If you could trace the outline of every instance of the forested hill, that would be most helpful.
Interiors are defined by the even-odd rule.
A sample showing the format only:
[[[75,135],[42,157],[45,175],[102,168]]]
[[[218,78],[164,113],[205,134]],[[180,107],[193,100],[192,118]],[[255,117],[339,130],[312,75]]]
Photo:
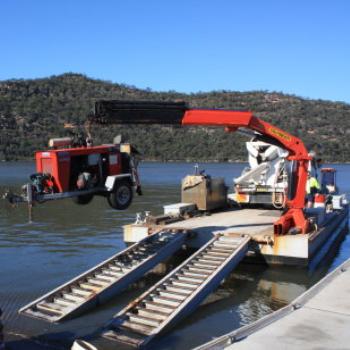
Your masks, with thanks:
[[[350,105],[338,102],[303,99],[295,96],[259,91],[245,92],[219,91],[191,94],[183,94],[172,91],[166,92],[154,92],[149,89],[143,90],[130,86],[92,79],[82,75],[70,73],[43,79],[29,80],[10,80],[0,82],[0,160],[15,160],[33,157],[34,150],[45,148],[50,137],[67,136],[69,126],[75,125],[82,126],[87,114],[91,112],[96,99],[184,100],[192,107],[237,109],[242,110],[250,110],[267,121],[302,138],[306,144],[319,143],[323,145],[322,158],[326,161],[334,161],[339,162],[350,161]],[[233,161],[246,159],[243,137],[236,134],[226,134],[220,129],[168,127],[154,126],[149,127],[131,126],[126,127],[110,126],[106,127],[96,126],[93,131],[95,143],[110,143],[115,135],[122,134],[124,140],[133,143],[143,154],[145,159],[160,160],[182,160],[203,161],[216,160],[220,161],[229,160]]]

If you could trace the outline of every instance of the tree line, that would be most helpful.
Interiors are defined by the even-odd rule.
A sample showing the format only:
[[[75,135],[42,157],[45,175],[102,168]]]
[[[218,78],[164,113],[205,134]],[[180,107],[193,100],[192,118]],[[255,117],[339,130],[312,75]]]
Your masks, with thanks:
[[[94,103],[97,99],[146,100],[168,101],[183,100],[194,108],[214,108],[248,110],[252,111],[259,117],[299,137],[308,145],[318,144],[321,157],[328,162],[350,162],[350,105],[340,102],[305,99],[296,96],[273,92],[263,91],[239,92],[227,90],[184,94],[173,91],[159,92],[148,89],[139,89],[133,86],[92,79],[80,74],[68,73],[43,79],[25,80],[9,80],[0,82],[0,160],[9,160],[32,159],[34,151],[46,148],[49,138],[67,136],[73,126],[81,130],[88,114],[93,111]],[[144,159],[162,161],[178,160],[199,161],[237,161],[246,160],[246,152],[244,146],[245,137],[237,134],[224,133],[223,129],[198,127],[138,126],[94,126],[91,131],[96,143],[110,143],[115,135],[121,134],[124,141],[132,143],[143,155]]]

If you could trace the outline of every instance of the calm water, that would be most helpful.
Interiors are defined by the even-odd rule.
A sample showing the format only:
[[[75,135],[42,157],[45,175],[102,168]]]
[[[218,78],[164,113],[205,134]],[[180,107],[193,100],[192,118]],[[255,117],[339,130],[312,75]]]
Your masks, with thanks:
[[[67,349],[75,337],[93,337],[113,315],[155,281],[143,280],[138,286],[123,293],[108,303],[80,317],[59,325],[54,325],[17,315],[17,310],[22,306],[62,283],[93,266],[124,248],[122,237],[122,225],[132,222],[135,217],[135,213],[146,209],[155,214],[161,213],[163,205],[178,202],[180,198],[179,185],[182,177],[193,172],[193,164],[173,163],[169,164],[151,163],[143,163],[140,168],[144,186],[144,196],[136,198],[133,204],[127,211],[119,212],[110,209],[105,199],[96,197],[90,206],[78,206],[68,200],[36,206],[34,212],[34,223],[28,223],[26,207],[13,208],[0,199],[0,306],[4,311],[3,320],[6,326],[6,335],[11,349],[31,349],[54,348]],[[249,323],[285,305],[312,285],[328,271],[350,257],[350,236],[345,236],[344,240],[333,250],[316,271],[311,272],[303,269],[287,268],[268,268],[256,265],[241,265],[211,297],[212,302],[203,306],[171,331],[151,344],[152,349],[189,349],[222,334]],[[28,175],[34,172],[33,163],[1,163],[0,168],[0,196],[8,188],[17,189],[27,181]],[[211,176],[224,176],[227,184],[232,185],[232,178],[240,173],[244,165],[240,164],[202,164]],[[350,194],[350,165],[337,165],[338,173],[338,183],[342,191]],[[100,349],[111,349],[114,347],[100,341]]]

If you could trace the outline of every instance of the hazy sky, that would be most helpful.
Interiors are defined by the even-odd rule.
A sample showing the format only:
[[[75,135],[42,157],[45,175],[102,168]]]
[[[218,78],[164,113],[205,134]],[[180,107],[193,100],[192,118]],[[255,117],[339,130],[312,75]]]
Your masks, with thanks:
[[[213,1],[205,0],[158,0],[95,0],[0,0],[1,49],[0,54],[0,79],[44,77],[69,72],[83,73],[91,77],[157,90],[175,90],[185,92],[209,91],[222,89],[239,91],[254,90],[280,91],[306,97],[350,102],[350,1],[344,0],[217,0]]]

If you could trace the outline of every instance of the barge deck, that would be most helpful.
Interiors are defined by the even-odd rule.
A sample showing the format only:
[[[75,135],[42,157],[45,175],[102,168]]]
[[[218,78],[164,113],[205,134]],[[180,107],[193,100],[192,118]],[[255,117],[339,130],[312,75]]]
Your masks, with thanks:
[[[320,210],[323,216],[321,224],[313,231],[307,234],[296,234],[274,235],[273,230],[273,225],[281,215],[281,211],[268,209],[231,209],[191,218],[163,225],[135,224],[127,225],[124,230],[124,240],[129,243],[146,236],[155,230],[163,228],[175,228],[183,230],[191,230],[197,234],[186,242],[187,246],[194,249],[199,249],[217,234],[227,232],[247,235],[251,237],[250,246],[246,256],[246,261],[276,265],[308,266],[317,255],[320,260],[327,250],[321,248],[330,245],[348,225],[348,204],[340,210],[325,214]],[[315,211],[311,211],[308,215],[315,215]]]

